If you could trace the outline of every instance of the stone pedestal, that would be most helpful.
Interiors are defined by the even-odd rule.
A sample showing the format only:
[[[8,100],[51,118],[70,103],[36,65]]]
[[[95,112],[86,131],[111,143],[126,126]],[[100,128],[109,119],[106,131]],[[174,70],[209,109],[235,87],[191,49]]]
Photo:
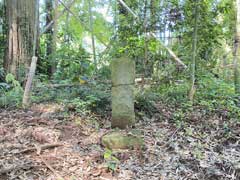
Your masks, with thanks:
[[[117,59],[113,61],[112,62],[111,66],[112,70],[112,126],[113,128],[117,127],[123,129],[132,126],[135,122],[134,101],[134,91],[135,69],[135,62],[129,58],[123,57],[124,58]]]
[[[143,135],[138,133],[137,134],[131,131],[131,133],[130,134],[122,131],[117,131],[119,132],[112,132],[107,134],[102,137],[101,142],[103,146],[109,149],[113,150],[130,149],[141,149],[144,145]]]

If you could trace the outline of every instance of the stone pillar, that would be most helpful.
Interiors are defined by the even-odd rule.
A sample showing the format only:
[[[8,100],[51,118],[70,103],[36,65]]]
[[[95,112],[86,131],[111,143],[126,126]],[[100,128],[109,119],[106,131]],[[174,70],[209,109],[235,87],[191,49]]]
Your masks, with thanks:
[[[112,80],[112,126],[113,128],[117,127],[123,129],[127,127],[131,127],[135,122],[134,101],[134,93],[135,71],[135,62],[127,57],[123,57],[112,61],[111,66],[112,74],[111,72]]]

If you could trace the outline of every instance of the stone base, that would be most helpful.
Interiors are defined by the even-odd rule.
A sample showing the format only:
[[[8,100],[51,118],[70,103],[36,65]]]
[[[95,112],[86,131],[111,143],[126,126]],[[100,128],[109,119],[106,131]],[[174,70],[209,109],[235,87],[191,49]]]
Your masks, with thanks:
[[[102,145],[109,149],[113,150],[120,149],[139,149],[143,147],[144,143],[143,138],[142,139],[141,135],[136,135],[128,134],[121,132],[112,132],[102,137]]]

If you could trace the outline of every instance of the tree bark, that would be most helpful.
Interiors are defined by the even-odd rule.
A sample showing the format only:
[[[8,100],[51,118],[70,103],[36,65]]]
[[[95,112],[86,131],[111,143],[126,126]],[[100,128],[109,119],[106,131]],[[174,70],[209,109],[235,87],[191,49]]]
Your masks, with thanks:
[[[35,0],[35,24],[34,29],[33,46],[33,53],[30,67],[27,80],[26,83],[23,96],[23,100],[22,103],[23,107],[27,107],[30,103],[30,99],[31,91],[32,84],[36,69],[37,63],[38,58],[37,58],[36,54],[37,44],[39,37],[38,39],[39,19],[39,1],[37,0]]]
[[[51,56],[53,51],[53,27],[49,28],[46,32],[46,57],[48,61],[49,66],[48,67],[48,72],[51,76],[52,74],[52,60]],[[51,0],[45,0],[46,12],[46,23],[45,27],[51,22],[53,21],[53,1]],[[55,25],[55,22],[54,23]]]
[[[57,18],[59,14],[58,10],[58,6],[59,6],[58,0],[55,0],[54,5],[55,6],[54,9],[54,18],[53,31],[52,44],[51,63],[52,61],[51,68],[51,72],[52,76],[56,71],[57,65],[56,59],[55,61],[54,54],[56,53],[57,47],[57,42],[58,26],[58,18]]]
[[[240,74],[239,70],[240,54],[240,0],[236,0],[236,30],[234,46],[234,54],[233,52],[234,58],[234,77],[235,89],[235,93],[238,95],[240,95]]]
[[[35,0],[6,0],[6,10],[8,27],[7,36],[7,46],[5,54],[4,63],[4,68],[7,73],[10,73],[16,76],[16,79],[20,80],[20,77],[22,77],[22,73],[26,73],[30,65],[33,49],[34,34],[35,16]]]
[[[92,47],[93,56],[95,68],[96,70],[97,66],[96,51],[95,44],[94,29],[93,24],[94,26],[93,22],[94,24],[93,19],[92,8],[92,4],[91,0],[88,0],[89,20],[90,29],[91,33]]]
[[[198,18],[199,14],[198,5],[198,0],[195,0],[194,19],[194,28],[193,37],[192,54],[192,61],[191,68],[192,66],[191,79],[191,85],[189,95],[189,99],[192,103],[193,102],[194,96],[196,90],[195,83],[195,76],[196,64],[197,48],[197,39],[198,23]]]

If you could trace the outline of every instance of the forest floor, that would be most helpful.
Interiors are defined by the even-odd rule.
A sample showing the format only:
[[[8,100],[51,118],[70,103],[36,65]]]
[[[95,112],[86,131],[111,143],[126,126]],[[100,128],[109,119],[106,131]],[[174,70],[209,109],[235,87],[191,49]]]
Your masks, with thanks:
[[[94,114],[92,119],[75,115],[63,116],[59,113],[60,105],[43,105],[37,105],[28,110],[0,110],[0,180],[7,180],[19,179],[30,180],[58,180],[62,179],[67,180],[112,180],[116,179],[123,180],[133,179],[154,180],[178,180],[182,179],[197,180],[240,180],[240,122],[226,122],[216,115],[206,118],[193,118],[179,127],[174,123],[167,119],[169,110],[161,108],[161,113],[166,114],[166,119],[160,121],[158,113],[150,119],[146,119],[138,123],[135,128],[140,129],[144,135],[145,146],[143,150],[131,150],[114,153],[118,160],[117,168],[114,172],[108,169],[104,155],[105,151],[100,142],[103,135],[110,131],[109,124],[109,119],[102,119]],[[95,120],[102,123],[101,127],[96,125]]]

